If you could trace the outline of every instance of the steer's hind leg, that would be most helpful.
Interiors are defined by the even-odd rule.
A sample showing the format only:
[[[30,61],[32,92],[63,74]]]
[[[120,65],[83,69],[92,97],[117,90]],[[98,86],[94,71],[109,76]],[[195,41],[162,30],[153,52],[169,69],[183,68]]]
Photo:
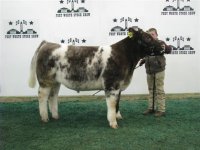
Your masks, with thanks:
[[[116,118],[118,119],[122,119],[121,112],[120,114],[119,107],[119,103],[121,95],[121,91],[120,91],[117,98],[116,111]]]
[[[113,128],[115,129],[118,128],[118,126],[116,118],[117,117],[116,114],[116,110],[117,102],[120,90],[113,90],[111,91],[106,91],[106,95],[107,109],[107,118],[112,129]]]
[[[57,120],[58,118],[59,120],[58,107],[58,93],[60,88],[60,84],[55,84],[57,85],[54,85],[51,89],[49,97],[49,109],[52,114],[52,118]]]
[[[50,92],[50,87],[39,87],[38,95],[39,103],[39,110],[41,118],[42,121],[44,122],[48,122],[49,118],[48,117],[48,112],[47,103]]]

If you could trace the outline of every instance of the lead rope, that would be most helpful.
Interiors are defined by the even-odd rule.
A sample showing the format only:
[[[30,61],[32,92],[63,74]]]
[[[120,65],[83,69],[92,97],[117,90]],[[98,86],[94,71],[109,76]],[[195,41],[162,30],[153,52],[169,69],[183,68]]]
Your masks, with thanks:
[[[103,90],[99,90],[93,94],[91,95],[94,96],[98,93],[102,91]],[[134,68],[135,69],[136,69],[142,66],[139,65]]]
[[[98,90],[97,92],[92,95],[93,96],[94,96],[102,90]]]
[[[156,87],[156,82],[155,84],[156,80],[155,81],[156,77],[156,76],[154,72],[153,79],[153,98],[152,107],[152,111],[155,112],[155,101]]]

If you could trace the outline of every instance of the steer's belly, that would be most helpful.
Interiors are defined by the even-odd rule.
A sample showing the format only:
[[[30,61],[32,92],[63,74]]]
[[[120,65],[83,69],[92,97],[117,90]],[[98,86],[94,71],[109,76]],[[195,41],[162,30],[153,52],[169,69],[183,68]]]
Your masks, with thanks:
[[[81,78],[79,78],[76,80],[70,76],[67,75],[67,72],[57,71],[56,76],[56,81],[62,84],[68,88],[73,90],[80,91],[98,90],[102,90],[103,88],[103,81],[102,77],[99,77],[99,79],[95,79],[94,77],[90,77],[92,78],[90,79],[81,80]],[[79,76],[81,76],[80,74]],[[78,72],[77,73],[78,75]]]
[[[63,83],[66,87],[77,91],[84,91],[95,90],[99,90],[103,89],[102,82],[100,81],[91,81],[83,82],[71,81],[67,81]]]
[[[102,90],[103,88],[103,84],[101,83],[103,83],[101,79],[97,80],[90,81],[86,81],[80,82],[82,81],[77,81],[62,79],[60,79],[56,80],[68,88],[76,91],[83,91],[98,90]]]

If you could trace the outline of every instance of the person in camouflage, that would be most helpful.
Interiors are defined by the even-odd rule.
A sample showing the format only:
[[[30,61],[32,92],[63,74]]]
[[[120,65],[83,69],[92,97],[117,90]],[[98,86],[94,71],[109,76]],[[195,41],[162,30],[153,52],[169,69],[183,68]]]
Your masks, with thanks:
[[[150,56],[146,56],[146,57],[140,60],[139,65],[141,66],[145,63],[146,72],[147,74],[147,81],[149,93],[148,104],[148,109],[142,113],[145,115],[156,113],[154,115],[157,117],[165,116],[165,100],[164,83],[165,73],[166,59],[164,55],[165,54],[167,54],[171,53],[171,47],[167,45],[163,41],[159,40],[163,49],[163,51],[160,55],[153,56],[155,55]],[[158,40],[158,36],[157,31],[155,28],[151,28],[147,31],[153,38]]]

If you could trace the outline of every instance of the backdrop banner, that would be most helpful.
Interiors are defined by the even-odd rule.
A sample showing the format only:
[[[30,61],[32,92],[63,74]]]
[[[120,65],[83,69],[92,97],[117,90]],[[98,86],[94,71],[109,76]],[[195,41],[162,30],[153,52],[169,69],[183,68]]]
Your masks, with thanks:
[[[200,0],[8,0],[0,0],[0,96],[33,96],[37,95],[38,86],[34,89],[28,88],[28,80],[31,60],[39,44],[43,40],[71,45],[110,45],[126,37],[128,28],[132,26],[137,26],[145,31],[153,27],[157,29],[159,39],[164,41],[173,47],[172,53],[166,56],[167,61],[165,83],[165,93],[193,93],[200,92],[200,55],[199,51],[200,47],[200,18],[199,14],[200,10]],[[144,94],[148,93],[145,68],[142,66],[135,70],[130,86],[122,94]],[[66,88],[62,85],[59,95],[77,95],[77,92]],[[92,95],[95,91],[79,92],[80,95]],[[102,91],[98,94],[104,94]]]

